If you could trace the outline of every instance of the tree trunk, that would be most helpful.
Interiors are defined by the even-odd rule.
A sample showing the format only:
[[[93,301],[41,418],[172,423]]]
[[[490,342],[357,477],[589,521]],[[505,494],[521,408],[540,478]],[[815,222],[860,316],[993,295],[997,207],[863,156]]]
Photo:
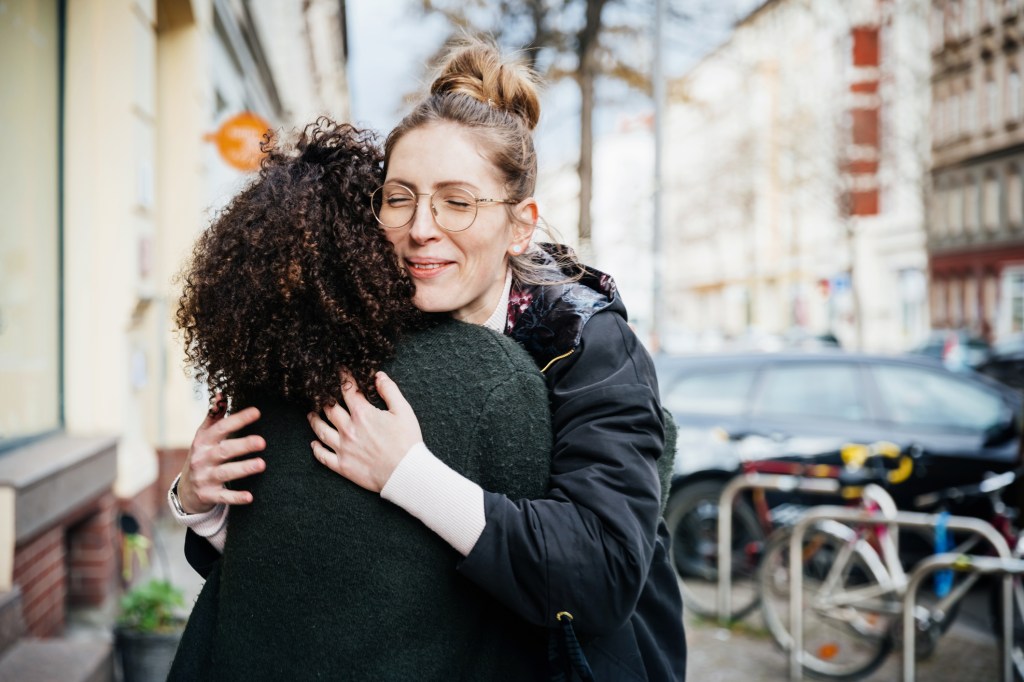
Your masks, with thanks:
[[[592,122],[595,99],[594,87],[597,73],[596,52],[601,24],[601,13],[606,0],[589,0],[587,3],[586,22],[579,36],[577,57],[579,69],[577,77],[581,95],[580,112],[580,152],[578,170],[580,188],[579,195],[579,243],[584,256],[589,257],[591,237],[592,164],[593,150],[593,135]]]

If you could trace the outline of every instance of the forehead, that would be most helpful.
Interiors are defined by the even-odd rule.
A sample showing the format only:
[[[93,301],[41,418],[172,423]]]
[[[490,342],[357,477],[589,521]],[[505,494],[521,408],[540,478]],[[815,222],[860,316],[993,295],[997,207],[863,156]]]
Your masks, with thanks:
[[[416,185],[415,189],[421,190],[445,183],[456,182],[481,188],[499,187],[501,183],[496,169],[487,156],[485,147],[474,133],[463,126],[451,123],[432,123],[408,132],[394,146],[388,162],[387,179],[401,180]]]

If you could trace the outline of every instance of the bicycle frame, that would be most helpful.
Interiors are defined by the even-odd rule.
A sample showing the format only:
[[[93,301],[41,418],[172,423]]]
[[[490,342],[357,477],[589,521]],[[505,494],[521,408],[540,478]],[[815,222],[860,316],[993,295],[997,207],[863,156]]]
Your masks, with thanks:
[[[908,512],[896,512],[892,517],[860,509],[832,506],[821,506],[807,511],[794,527],[789,546],[789,566],[796,567],[802,566],[802,552],[804,537],[812,525],[828,521],[857,525],[882,524],[891,528],[905,527],[934,528],[938,521],[937,515]],[[790,573],[790,628],[793,641],[790,651],[790,679],[794,681],[801,680],[803,671],[803,571],[794,569]],[[1011,559],[1010,550],[1005,538],[988,523],[974,518],[951,516],[946,521],[947,527],[953,530],[962,530],[980,535],[990,542],[1001,559]]]

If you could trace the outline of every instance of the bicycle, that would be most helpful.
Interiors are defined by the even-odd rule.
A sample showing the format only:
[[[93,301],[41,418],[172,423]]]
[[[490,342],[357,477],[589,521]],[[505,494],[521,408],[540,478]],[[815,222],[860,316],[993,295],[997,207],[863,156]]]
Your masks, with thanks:
[[[720,617],[716,600],[719,576],[718,526],[721,496],[728,482],[718,479],[708,479],[690,483],[673,491],[667,505],[666,522],[673,535],[671,556],[686,609],[706,618]],[[726,620],[740,620],[754,611],[759,605],[759,594],[756,582],[757,568],[767,540],[777,525],[791,522],[800,511],[800,506],[789,504],[770,509],[764,490],[754,490],[749,495],[735,498],[732,511],[730,554],[731,606]],[[836,466],[767,459],[743,462],[740,474],[784,475],[799,478],[838,478],[841,468]]]
[[[831,520],[818,523],[805,536],[802,549],[804,598],[803,664],[806,674],[821,678],[852,680],[868,675],[882,664],[899,639],[903,598],[909,581],[900,554],[899,538],[895,528],[883,522],[897,513],[896,505],[883,486],[892,482],[892,472],[898,468],[891,456],[878,458],[878,443],[868,457],[882,467],[866,467],[856,474],[844,473],[839,477],[846,491],[860,488],[860,504],[883,519],[881,523],[853,526]],[[758,578],[763,619],[776,644],[788,652],[792,647],[789,614],[789,579],[788,553],[791,528],[782,528],[771,536],[762,557]],[[960,602],[979,578],[974,573],[953,582],[944,577],[945,585],[931,604],[919,604],[914,613],[918,632],[916,653],[919,658],[927,657],[955,618]],[[914,506],[924,508],[946,505],[950,502],[984,498],[992,504],[992,520],[1002,526],[998,531],[1006,538],[1012,534],[1009,516],[998,495],[1016,478],[1011,471],[977,485],[956,487],[916,497]],[[973,534],[950,551],[965,554],[975,550],[982,538]]]

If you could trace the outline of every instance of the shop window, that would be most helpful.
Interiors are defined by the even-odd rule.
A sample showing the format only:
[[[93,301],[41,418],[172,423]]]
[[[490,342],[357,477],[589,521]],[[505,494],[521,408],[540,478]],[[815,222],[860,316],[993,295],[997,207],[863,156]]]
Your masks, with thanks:
[[[60,391],[59,162],[60,17],[56,0],[21,0],[0,4],[0,93],[0,129],[6,131],[3,153],[0,157],[0,204],[4,212],[4,225],[0,232],[0,387],[0,450],[31,437],[60,427]]]

